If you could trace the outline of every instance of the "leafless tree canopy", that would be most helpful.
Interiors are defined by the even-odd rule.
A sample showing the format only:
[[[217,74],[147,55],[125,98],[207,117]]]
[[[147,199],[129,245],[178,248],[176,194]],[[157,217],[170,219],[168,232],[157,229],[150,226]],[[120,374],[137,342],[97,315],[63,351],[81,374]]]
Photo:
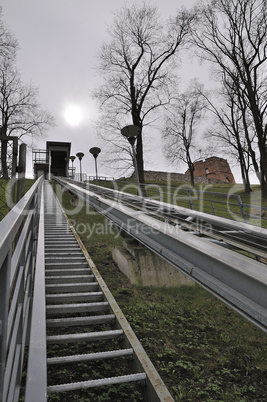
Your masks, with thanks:
[[[176,99],[173,102],[166,117],[163,132],[164,152],[167,158],[173,163],[178,164],[181,162],[185,162],[188,167],[190,174],[192,187],[194,185],[194,163],[196,159],[196,149],[199,148],[200,132],[197,130],[203,116],[203,112],[206,106],[206,102],[200,90],[198,82],[193,82],[185,92],[178,95]]]
[[[1,135],[21,137],[27,135],[39,136],[43,135],[48,126],[53,125],[53,117],[48,113],[42,110],[37,100],[38,96],[38,90],[32,84],[24,85],[21,80],[19,73],[8,62],[0,64],[0,102],[1,124]]]
[[[17,41],[12,33],[6,26],[4,22],[0,10],[0,60],[5,60],[9,59],[14,61],[18,47],[18,45]]]
[[[267,6],[267,0],[213,0],[207,3],[200,2],[197,9],[199,22],[198,29],[194,30],[192,40],[199,50],[199,56],[213,63],[214,70],[218,78],[226,88],[230,86],[235,90],[235,98],[239,97],[246,110],[244,117],[246,122],[252,120],[254,129],[257,139],[259,157],[260,175],[263,196],[267,198],[267,152],[266,148],[267,122],[266,116],[267,100]]]
[[[120,10],[109,30],[110,40],[103,44],[99,59],[99,70],[104,79],[104,84],[95,91],[95,96],[101,104],[102,108],[111,119],[121,120],[122,128],[124,123],[137,125],[142,129],[144,125],[149,123],[148,116],[155,116],[154,112],[159,107],[168,103],[170,99],[170,85],[174,68],[174,56],[180,48],[185,46],[195,17],[184,9],[164,25],[160,19],[156,8],[143,2],[142,6],[133,5]],[[143,146],[142,131],[137,140],[137,158],[140,178],[143,182]]]

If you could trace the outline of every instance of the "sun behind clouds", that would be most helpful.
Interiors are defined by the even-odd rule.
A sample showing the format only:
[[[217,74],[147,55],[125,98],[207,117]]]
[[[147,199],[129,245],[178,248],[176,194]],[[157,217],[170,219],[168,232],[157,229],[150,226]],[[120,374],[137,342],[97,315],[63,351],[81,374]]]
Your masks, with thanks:
[[[79,126],[82,122],[84,116],[83,115],[82,109],[78,106],[74,105],[68,105],[65,109],[63,114],[64,116],[64,118],[67,124],[71,126]]]

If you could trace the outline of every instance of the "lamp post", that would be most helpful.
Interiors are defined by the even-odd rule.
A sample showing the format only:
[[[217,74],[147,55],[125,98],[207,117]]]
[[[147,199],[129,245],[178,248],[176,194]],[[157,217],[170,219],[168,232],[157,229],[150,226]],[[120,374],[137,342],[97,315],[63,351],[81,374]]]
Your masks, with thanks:
[[[136,177],[138,192],[139,196],[142,196],[142,194],[139,177],[137,165],[136,154],[134,144],[138,135],[139,135],[141,130],[138,126],[134,125],[130,125],[123,127],[121,130],[121,134],[128,139],[128,140],[131,145],[132,149],[133,159]]]
[[[77,157],[80,161],[80,181],[82,181],[82,166],[81,161],[84,155],[84,153],[80,152],[76,154]]]
[[[89,149],[89,151],[93,156],[95,160],[95,164],[96,178],[96,182],[98,186],[98,181],[97,164],[97,158],[99,154],[101,151],[101,149],[97,147],[93,147]]]
[[[76,158],[75,156],[70,156],[69,158],[72,162],[72,179],[74,179],[74,170],[73,163]]]

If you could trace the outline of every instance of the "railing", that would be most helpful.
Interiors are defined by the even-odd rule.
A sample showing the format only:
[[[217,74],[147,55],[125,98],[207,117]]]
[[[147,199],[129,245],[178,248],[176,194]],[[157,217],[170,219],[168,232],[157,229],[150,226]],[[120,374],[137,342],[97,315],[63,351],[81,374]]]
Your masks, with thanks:
[[[147,197],[186,208],[211,214],[217,216],[233,219],[259,226],[267,227],[267,207],[261,205],[249,204],[243,203],[242,199],[239,194],[231,193],[217,193],[193,189],[183,185],[176,187],[169,185],[149,184],[141,185],[143,193]],[[116,180],[104,177],[98,177],[98,185],[133,194],[138,195],[137,187],[135,182]],[[89,179],[96,184],[94,178],[90,176]]]
[[[32,305],[33,283],[35,272],[37,249],[38,231],[40,211],[40,201],[42,190],[43,177],[40,177],[34,184],[24,197],[18,202],[0,223],[0,349],[0,401],[4,402],[9,401],[19,401],[21,379],[25,361],[25,353],[29,344],[29,336],[31,327],[32,313]]]

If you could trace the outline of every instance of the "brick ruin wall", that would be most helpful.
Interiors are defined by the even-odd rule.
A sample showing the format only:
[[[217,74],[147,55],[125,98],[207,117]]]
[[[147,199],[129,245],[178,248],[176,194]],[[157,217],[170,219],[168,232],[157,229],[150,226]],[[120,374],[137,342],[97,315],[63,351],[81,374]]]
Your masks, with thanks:
[[[204,160],[201,160],[194,163],[195,170],[194,173],[195,176],[205,176],[209,178],[219,179],[221,182],[234,184],[235,180],[227,160],[222,158],[216,157],[211,157]],[[185,173],[189,175],[189,170]]]
[[[229,183],[234,184],[235,180],[227,160],[225,159],[213,156],[204,160],[197,161],[194,165],[195,169],[194,174],[194,179],[196,184],[216,184]],[[153,171],[145,171],[144,173],[145,181],[171,181],[186,182],[190,183],[190,174],[188,169],[185,174],[177,173],[173,173]],[[135,173],[130,177],[135,179]]]
[[[144,174],[145,181],[171,181],[186,182],[190,183],[190,176],[186,174],[176,173],[161,172],[153,171],[145,171]],[[223,181],[213,178],[206,177],[204,176],[200,177],[196,176],[194,177],[196,185],[197,184],[220,184],[224,183]],[[131,175],[131,179],[135,179],[135,174]]]

